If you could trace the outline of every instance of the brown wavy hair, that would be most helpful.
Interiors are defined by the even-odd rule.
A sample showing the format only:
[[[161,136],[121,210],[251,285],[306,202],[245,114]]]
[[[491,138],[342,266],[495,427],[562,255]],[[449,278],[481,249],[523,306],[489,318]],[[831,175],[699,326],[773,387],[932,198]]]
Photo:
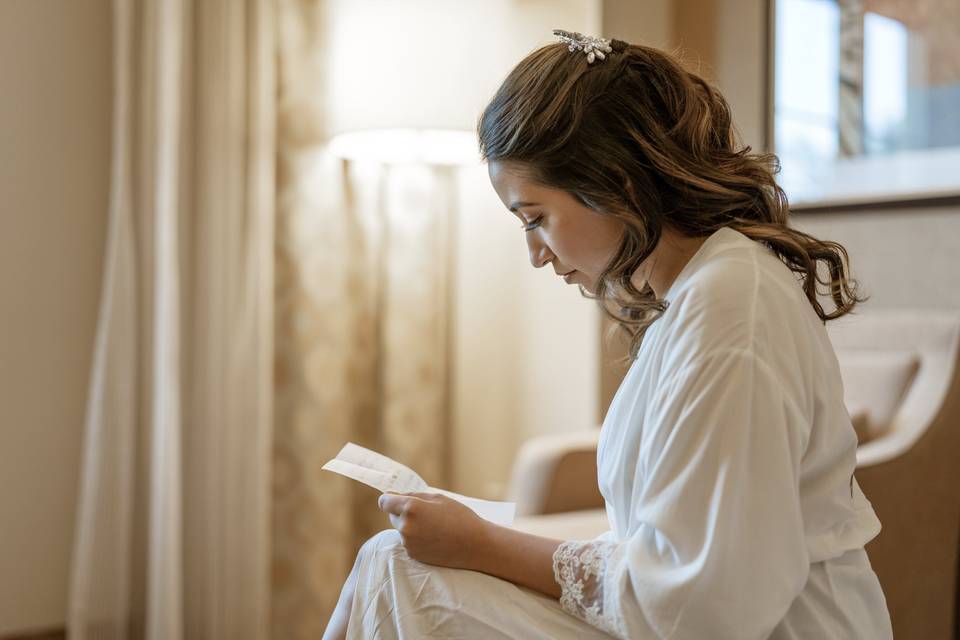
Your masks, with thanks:
[[[687,237],[705,237],[726,225],[771,248],[796,275],[812,307],[824,323],[849,313],[867,297],[859,297],[857,281],[849,277],[849,255],[840,243],[820,240],[790,227],[788,199],[773,177],[780,169],[778,157],[770,153],[754,153],[741,143],[733,126],[729,105],[718,90],[698,75],[685,69],[675,56],[650,47],[612,40],[613,52],[590,65],[582,52],[571,52],[560,42],[538,48],[521,61],[509,74],[479,118],[477,129],[482,160],[504,163],[536,183],[566,191],[585,206],[620,220],[626,228],[621,244],[599,278],[594,296],[580,286],[582,296],[594,299],[629,340],[629,359],[635,358],[646,329],[666,310],[667,302],[657,298],[649,283],[637,290],[630,277],[656,246],[665,225]],[[817,283],[824,285],[836,308],[828,313],[819,302]],[[817,273],[820,262],[826,265],[827,275]]]

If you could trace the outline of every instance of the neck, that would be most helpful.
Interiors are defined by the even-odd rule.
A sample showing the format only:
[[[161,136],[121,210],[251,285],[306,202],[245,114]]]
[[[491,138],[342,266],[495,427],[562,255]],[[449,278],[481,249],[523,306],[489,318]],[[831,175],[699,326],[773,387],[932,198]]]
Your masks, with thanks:
[[[658,299],[663,297],[685,266],[705,241],[707,237],[687,237],[675,232],[667,226],[664,226],[658,244],[650,255],[631,276],[631,280],[635,287],[642,289],[644,282],[649,283]]]

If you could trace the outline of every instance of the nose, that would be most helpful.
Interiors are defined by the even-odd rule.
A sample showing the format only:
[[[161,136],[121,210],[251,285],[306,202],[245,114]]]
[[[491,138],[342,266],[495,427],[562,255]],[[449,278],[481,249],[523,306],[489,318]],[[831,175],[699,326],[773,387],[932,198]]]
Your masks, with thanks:
[[[554,256],[545,243],[540,240],[536,232],[526,234],[526,238],[530,261],[535,268],[541,268],[550,262]]]

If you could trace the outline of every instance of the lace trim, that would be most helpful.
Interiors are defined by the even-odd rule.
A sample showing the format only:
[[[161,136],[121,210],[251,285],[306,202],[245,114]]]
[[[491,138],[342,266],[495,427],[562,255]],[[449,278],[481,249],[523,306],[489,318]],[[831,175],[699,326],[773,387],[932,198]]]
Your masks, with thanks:
[[[561,588],[560,605],[564,610],[594,626],[617,636],[621,635],[613,613],[604,610],[603,574],[609,557],[616,545],[611,542],[593,540],[595,541],[565,541],[559,545],[553,556],[553,570],[555,579]]]

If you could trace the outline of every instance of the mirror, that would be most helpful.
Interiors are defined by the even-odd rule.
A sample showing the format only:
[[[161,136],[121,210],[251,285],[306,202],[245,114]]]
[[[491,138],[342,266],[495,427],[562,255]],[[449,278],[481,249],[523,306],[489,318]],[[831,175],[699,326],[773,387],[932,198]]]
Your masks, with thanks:
[[[960,3],[955,0],[773,0],[773,147],[783,165],[778,180],[793,205],[818,207],[960,196]]]

